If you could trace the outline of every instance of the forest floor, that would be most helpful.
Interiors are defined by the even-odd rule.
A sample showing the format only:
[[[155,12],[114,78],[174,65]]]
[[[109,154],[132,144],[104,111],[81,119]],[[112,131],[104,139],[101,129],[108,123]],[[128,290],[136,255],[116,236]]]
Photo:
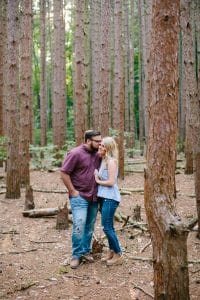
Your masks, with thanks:
[[[149,232],[127,224],[122,231],[123,223],[115,221],[115,226],[118,230],[118,236],[124,251],[124,265],[108,267],[100,261],[100,257],[95,255],[95,262],[91,264],[82,263],[78,269],[72,270],[69,265],[71,250],[71,224],[68,230],[56,230],[56,217],[36,218],[25,218],[22,214],[25,196],[23,191],[20,199],[11,200],[5,198],[5,179],[1,178],[0,209],[0,299],[31,300],[73,300],[77,299],[90,300],[112,300],[119,299],[126,300],[133,299],[146,300],[153,299],[153,269],[151,260],[152,254]],[[43,190],[43,192],[34,191],[34,200],[36,208],[42,208],[63,206],[67,199],[67,194],[61,193],[48,193],[44,191],[63,191],[64,187],[60,177],[59,170],[52,172],[31,170],[31,183],[34,190]],[[146,219],[144,207],[143,182],[143,173],[130,172],[126,175],[124,180],[119,182],[120,188],[134,188],[130,195],[123,195],[118,212],[126,216],[131,216],[136,205],[141,206],[142,223],[146,223]],[[194,184],[193,175],[185,175],[183,169],[179,169],[176,175],[177,197],[176,202],[177,210],[182,219],[187,222],[196,215],[196,208],[194,194]],[[200,241],[196,237],[196,230],[189,232],[188,241],[188,250],[190,293],[190,300],[200,299]],[[95,236],[99,239],[104,236],[100,224],[100,215],[98,215],[95,231]],[[137,168],[142,170],[143,166],[139,164]],[[105,245],[103,251],[107,250]]]

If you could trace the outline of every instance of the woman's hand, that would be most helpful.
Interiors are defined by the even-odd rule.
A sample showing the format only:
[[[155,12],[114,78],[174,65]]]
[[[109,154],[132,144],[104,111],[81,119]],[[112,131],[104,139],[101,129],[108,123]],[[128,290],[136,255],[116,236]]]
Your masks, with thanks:
[[[94,172],[95,180],[98,184],[99,179],[98,172],[98,171],[96,168]]]
[[[94,172],[95,177],[97,175],[98,177],[98,171],[99,170],[95,169]]]

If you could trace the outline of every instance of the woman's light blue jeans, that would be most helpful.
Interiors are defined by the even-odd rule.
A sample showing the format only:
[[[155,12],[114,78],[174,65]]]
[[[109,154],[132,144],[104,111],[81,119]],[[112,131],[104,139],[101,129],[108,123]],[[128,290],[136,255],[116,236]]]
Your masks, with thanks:
[[[120,203],[116,201],[111,199],[103,199],[102,197],[101,208],[101,221],[103,228],[103,230],[106,235],[107,239],[108,239],[109,249],[114,251],[116,253],[120,253],[122,252],[114,227],[114,215],[117,208],[119,204]]]
[[[91,242],[94,230],[94,227],[98,210],[98,203],[96,202],[90,202],[83,198],[80,195],[76,197],[70,197],[70,202],[72,213],[73,220],[72,239],[72,257],[76,258],[80,258],[82,255],[90,253],[91,249]]]

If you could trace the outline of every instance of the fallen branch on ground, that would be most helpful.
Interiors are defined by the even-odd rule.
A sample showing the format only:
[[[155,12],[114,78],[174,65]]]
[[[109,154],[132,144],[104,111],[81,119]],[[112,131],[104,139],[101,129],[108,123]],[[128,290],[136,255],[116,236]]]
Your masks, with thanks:
[[[131,159],[130,161],[130,159],[126,159],[125,161],[125,165],[128,164],[128,165],[131,164],[146,164],[146,160],[142,159],[143,160],[135,160]]]
[[[51,193],[68,194],[67,193],[69,192],[66,190],[51,190],[39,189],[33,188],[33,191],[36,192]]]
[[[152,295],[144,290],[144,289],[138,286],[134,283],[133,284],[133,285],[135,289],[139,289],[141,291],[146,295],[150,296],[153,300],[154,299],[153,295]]]
[[[14,286],[14,288],[12,288],[12,290],[6,292],[6,295],[5,297],[7,298],[6,296],[9,295],[13,294],[17,291],[22,291],[26,290],[31,287],[35,285],[39,284],[38,280],[37,282],[23,283],[22,284],[18,286]]]
[[[149,257],[145,257],[133,256],[128,256],[129,260],[130,259],[146,262],[152,262],[153,260],[153,259]]]
[[[58,214],[60,210],[61,209],[57,207],[55,208],[48,208],[36,209],[23,211],[22,213],[24,217],[36,218],[43,217],[51,217],[57,215],[58,215]],[[68,219],[68,220],[71,224],[72,222],[72,218],[69,214]],[[69,213],[71,213],[71,209],[69,209]]]
[[[21,251],[10,251],[6,253],[1,253],[1,255],[12,254],[23,254],[29,252],[33,252],[38,250],[38,248],[35,248],[33,249]]]
[[[120,190],[120,194],[123,195],[131,195],[131,192],[126,190]]]
[[[129,259],[137,260],[142,261],[147,261],[151,262],[154,260],[152,258],[146,257],[142,257],[132,256],[128,256]],[[192,261],[194,260],[188,260],[188,263],[195,264],[200,264],[200,260]]]
[[[151,245],[151,241],[149,241],[140,251],[140,253],[144,252],[144,251],[147,247]]]
[[[59,208],[57,207],[55,208],[49,208],[37,209],[27,210],[22,212],[23,216],[26,217],[37,217],[50,216],[57,215],[57,214],[59,210]]]
[[[144,173],[144,170],[129,170],[125,169],[125,173]]]
[[[33,283],[29,282],[31,283],[24,283],[20,285],[20,286],[15,289],[15,291],[22,291],[26,290],[31,287],[38,284],[38,282],[31,282]]]
[[[59,241],[36,241],[30,240],[30,242],[35,243],[41,244],[40,243],[42,244],[43,243],[56,243]]]
[[[130,217],[131,216],[127,216],[125,220],[123,225],[121,226],[124,227],[127,225],[127,224]]]
[[[124,191],[123,190],[131,192],[137,192],[135,193],[140,192],[144,192],[144,188],[136,188],[138,189],[130,188],[120,188],[120,191]]]
[[[88,276],[81,276],[73,275],[65,274],[64,272],[63,276],[69,278],[73,278],[87,280],[91,277]]]
[[[9,230],[11,231],[6,231],[0,232],[0,234],[18,234],[20,233],[15,230]]]

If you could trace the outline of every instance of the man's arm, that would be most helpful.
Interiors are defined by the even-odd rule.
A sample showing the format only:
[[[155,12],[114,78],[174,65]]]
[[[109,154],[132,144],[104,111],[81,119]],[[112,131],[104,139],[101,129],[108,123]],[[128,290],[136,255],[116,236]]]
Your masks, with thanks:
[[[71,180],[70,176],[62,171],[61,172],[61,177],[63,181],[64,184],[68,190],[69,194],[69,196],[76,197],[80,194],[79,193],[74,187],[71,181]]]

